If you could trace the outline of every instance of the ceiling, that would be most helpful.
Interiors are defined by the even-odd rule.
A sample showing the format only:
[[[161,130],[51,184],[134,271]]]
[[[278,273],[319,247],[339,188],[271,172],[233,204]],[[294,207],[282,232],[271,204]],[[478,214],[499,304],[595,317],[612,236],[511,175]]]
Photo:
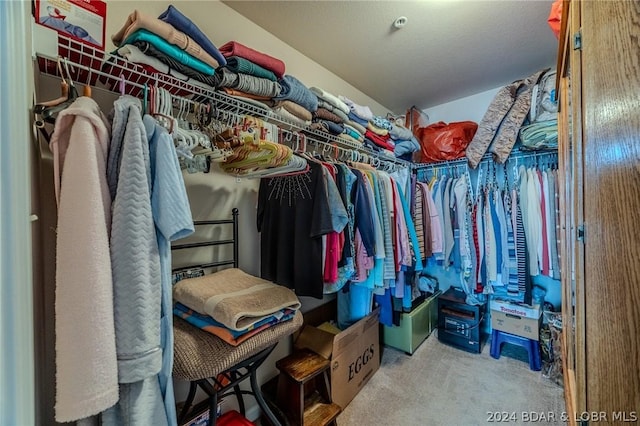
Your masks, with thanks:
[[[423,109],[494,88],[527,76],[540,69],[554,66],[557,53],[557,40],[546,23],[552,0],[525,0],[477,1],[473,0],[389,1],[248,1],[227,0],[227,5],[334,73],[392,111],[400,112],[413,105]],[[393,23],[400,15],[409,19],[402,29],[393,28]]]

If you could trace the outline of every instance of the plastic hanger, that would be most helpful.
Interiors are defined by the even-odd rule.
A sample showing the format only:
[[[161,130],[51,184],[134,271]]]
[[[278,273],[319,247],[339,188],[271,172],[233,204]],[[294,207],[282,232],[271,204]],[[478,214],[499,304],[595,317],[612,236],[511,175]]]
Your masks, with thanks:
[[[64,61],[66,74],[66,78],[61,74],[63,80],[68,86],[68,90],[66,99],[54,105],[34,108],[34,111],[42,117],[42,121],[46,123],[54,124],[56,115],[73,103],[78,96],[77,90],[70,76],[67,62],[65,57]],[[60,68],[60,72],[62,73],[62,68]]]

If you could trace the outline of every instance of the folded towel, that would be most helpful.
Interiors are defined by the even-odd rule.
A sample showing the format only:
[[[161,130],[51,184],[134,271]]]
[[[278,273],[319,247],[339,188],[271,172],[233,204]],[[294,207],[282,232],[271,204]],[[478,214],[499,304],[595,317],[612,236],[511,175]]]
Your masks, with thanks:
[[[548,121],[543,121],[524,126],[520,128],[519,134],[522,145],[522,149],[533,150],[558,149],[558,131],[557,120],[550,120]]]
[[[376,127],[390,131],[392,128],[392,123],[387,119],[383,117],[379,116],[373,116],[369,121],[375,125]]]
[[[334,106],[328,102],[325,101],[321,99],[318,99],[318,107],[321,108],[321,107],[331,112],[337,116],[341,119],[341,122],[345,122],[349,120],[349,118],[347,114],[343,112],[340,108]]]
[[[222,89],[226,94],[242,98],[246,98],[261,101],[270,101],[272,97],[252,94],[235,89],[226,87],[222,88]]]
[[[300,105],[311,112],[315,112],[318,107],[318,98],[314,93],[295,77],[290,75],[285,75],[279,82],[281,86],[281,90],[279,94],[273,98],[276,100],[289,100]]]
[[[362,135],[351,127],[345,124],[344,123],[344,127],[345,131],[344,134],[348,135],[352,138],[361,141],[364,139],[364,136]]]
[[[375,125],[371,122],[370,121],[367,125],[368,132],[369,131],[381,136],[387,136],[388,138],[389,132],[389,131],[385,129],[379,127]]]
[[[150,43],[155,46],[158,50],[187,66],[206,75],[213,76],[215,69],[211,65],[207,64],[184,51],[155,34],[143,29],[138,29],[126,38],[122,44],[133,44],[137,41],[145,41]]]
[[[280,60],[261,52],[255,50],[235,41],[230,41],[219,48],[220,52],[227,58],[233,56],[241,57],[273,72],[279,78],[283,77],[285,70],[285,64]]]
[[[348,142],[355,144],[362,144],[364,140],[364,136],[362,139],[362,140],[354,138],[351,135],[347,133],[343,133],[343,134],[338,135],[338,137]]]
[[[227,60],[227,68],[232,71],[238,73],[242,73],[252,75],[256,77],[265,78],[273,81],[277,81],[277,77],[273,72],[262,67],[244,58],[239,57],[235,56],[230,56]]]
[[[368,106],[363,106],[356,103],[351,100],[345,96],[339,95],[339,99],[345,103],[349,108],[350,112],[358,117],[363,120],[368,121],[373,118],[373,114],[371,110]]]
[[[348,130],[357,134],[356,138],[360,136],[363,136],[366,129],[364,129],[364,127],[362,132],[355,127],[351,124],[349,124],[353,122],[348,121],[348,122],[343,123],[345,130]]]
[[[215,87],[215,80],[214,76],[206,75],[200,72],[199,72],[157,49],[154,45],[146,41],[135,41],[133,44],[141,53],[149,57],[155,58],[170,68],[190,78],[205,84],[211,87]],[[128,44],[124,46],[129,46]],[[120,54],[119,49],[118,52]]]
[[[346,121],[345,120],[345,125],[347,125],[351,126],[363,136],[366,131],[366,127],[365,129],[366,124],[366,122],[364,127],[362,124],[361,124],[350,119]]]
[[[194,57],[215,68],[219,66],[219,62],[208,53],[195,41],[190,37],[167,23],[158,19],[135,10],[134,12],[129,15],[123,27],[117,33],[112,36],[112,42],[117,46],[121,46],[123,41],[126,39],[138,29],[145,29],[160,37],[169,43],[177,46]]]
[[[415,152],[419,150],[420,146],[418,142],[415,137],[410,138],[412,139],[407,140],[399,141],[401,140],[396,141],[396,144],[394,149],[394,153],[396,157],[400,157],[406,155],[406,154]]]
[[[315,117],[322,119],[331,121],[335,123],[342,123],[343,121],[340,117],[324,108],[319,107],[315,113],[314,112]]]
[[[200,87],[211,91],[215,90],[212,84],[206,84],[188,76],[173,68],[166,63],[155,57],[143,53],[137,46],[128,44],[120,47],[117,51],[118,55],[125,58],[130,62],[148,66],[151,67],[158,72],[170,75],[178,80],[186,82],[192,85]],[[203,76],[211,80],[213,84],[213,79],[209,77]],[[143,42],[139,42],[148,45],[149,47],[149,43]]]
[[[408,140],[412,138],[413,136],[412,132],[407,128],[406,127],[397,125],[391,122],[392,126],[392,127],[390,131],[389,132],[392,139],[397,140]]]
[[[216,59],[220,66],[226,65],[226,60],[225,58],[216,47],[198,27],[198,26],[185,16],[176,8],[172,5],[169,5],[166,11],[157,18],[171,25],[175,28],[190,36],[197,44],[214,58]]]
[[[230,70],[226,67],[221,67],[216,70],[217,88],[231,88],[239,91],[258,96],[262,98],[271,98],[281,91],[281,86],[277,82],[262,78],[257,77],[247,74],[236,73]]]
[[[381,136],[372,132],[368,130],[365,134],[365,138],[368,139],[376,145],[384,149],[388,150],[393,151],[395,147],[389,143],[389,136]]]
[[[352,121],[360,125],[364,128],[366,127],[369,121],[368,119],[364,119],[358,116],[352,112],[351,111],[348,115],[348,118]]]
[[[301,119],[299,116],[292,113],[283,105],[273,107],[273,113],[278,116],[293,123],[299,127],[305,128],[311,124],[311,120]],[[290,102],[294,105],[298,105],[297,104]],[[299,108],[303,109],[302,107]]]
[[[231,330],[207,315],[203,315],[176,301],[173,311],[174,315],[178,316],[195,326],[217,336],[227,343],[233,346],[237,346],[251,337],[272,326],[289,320],[293,318],[296,311],[288,309],[284,309],[240,331]]]
[[[237,268],[231,268],[201,277],[182,280],[175,285],[173,292],[175,300],[202,314],[208,315],[232,330],[242,330],[285,308],[296,310],[300,308],[300,302],[293,291],[287,288],[248,274]]]
[[[328,102],[334,106],[342,110],[347,115],[350,111],[349,107],[342,101],[337,97],[331,93],[327,92],[321,88],[313,87],[309,89],[316,94],[320,98]]]
[[[330,121],[317,118],[310,126],[311,129],[323,131],[337,136],[344,133],[344,127],[337,123]]]
[[[312,113],[306,109],[302,106],[294,102],[286,100],[281,101],[277,101],[274,106],[274,109],[279,107],[283,108],[291,114],[306,122],[310,122],[312,119]]]

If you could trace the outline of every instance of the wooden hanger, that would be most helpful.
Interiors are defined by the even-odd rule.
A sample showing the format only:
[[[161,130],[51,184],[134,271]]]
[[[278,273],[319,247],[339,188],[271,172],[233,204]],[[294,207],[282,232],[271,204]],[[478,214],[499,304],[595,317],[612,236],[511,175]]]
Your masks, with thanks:
[[[68,86],[67,98],[63,101],[54,105],[41,107],[36,106],[35,111],[41,116],[43,121],[54,125],[57,114],[72,104],[78,97],[78,93],[69,72],[67,61],[65,57],[64,62],[65,64],[66,78],[62,74],[63,82],[65,79]],[[63,71],[61,67],[59,71]]]
[[[34,113],[41,114],[44,109],[48,107],[56,106],[69,99],[69,85],[66,80],[62,69],[61,62],[61,58],[62,57],[58,56],[57,63],[58,70],[61,78],[61,96],[57,98],[48,101],[44,101],[37,104],[34,108]]]

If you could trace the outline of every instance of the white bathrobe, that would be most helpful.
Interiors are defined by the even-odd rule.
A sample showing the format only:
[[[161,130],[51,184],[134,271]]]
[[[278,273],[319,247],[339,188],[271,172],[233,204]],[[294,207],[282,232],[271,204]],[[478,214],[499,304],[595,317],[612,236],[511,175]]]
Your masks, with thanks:
[[[106,178],[106,161],[110,137],[108,127],[99,107],[91,98],[81,97],[58,115],[51,143],[54,159],[54,178],[58,208],[56,271],[55,327],[56,333],[56,394],[55,417],[58,422],[68,422],[94,415],[114,405],[118,400],[118,378],[114,323],[112,279],[109,240],[111,201]]]

